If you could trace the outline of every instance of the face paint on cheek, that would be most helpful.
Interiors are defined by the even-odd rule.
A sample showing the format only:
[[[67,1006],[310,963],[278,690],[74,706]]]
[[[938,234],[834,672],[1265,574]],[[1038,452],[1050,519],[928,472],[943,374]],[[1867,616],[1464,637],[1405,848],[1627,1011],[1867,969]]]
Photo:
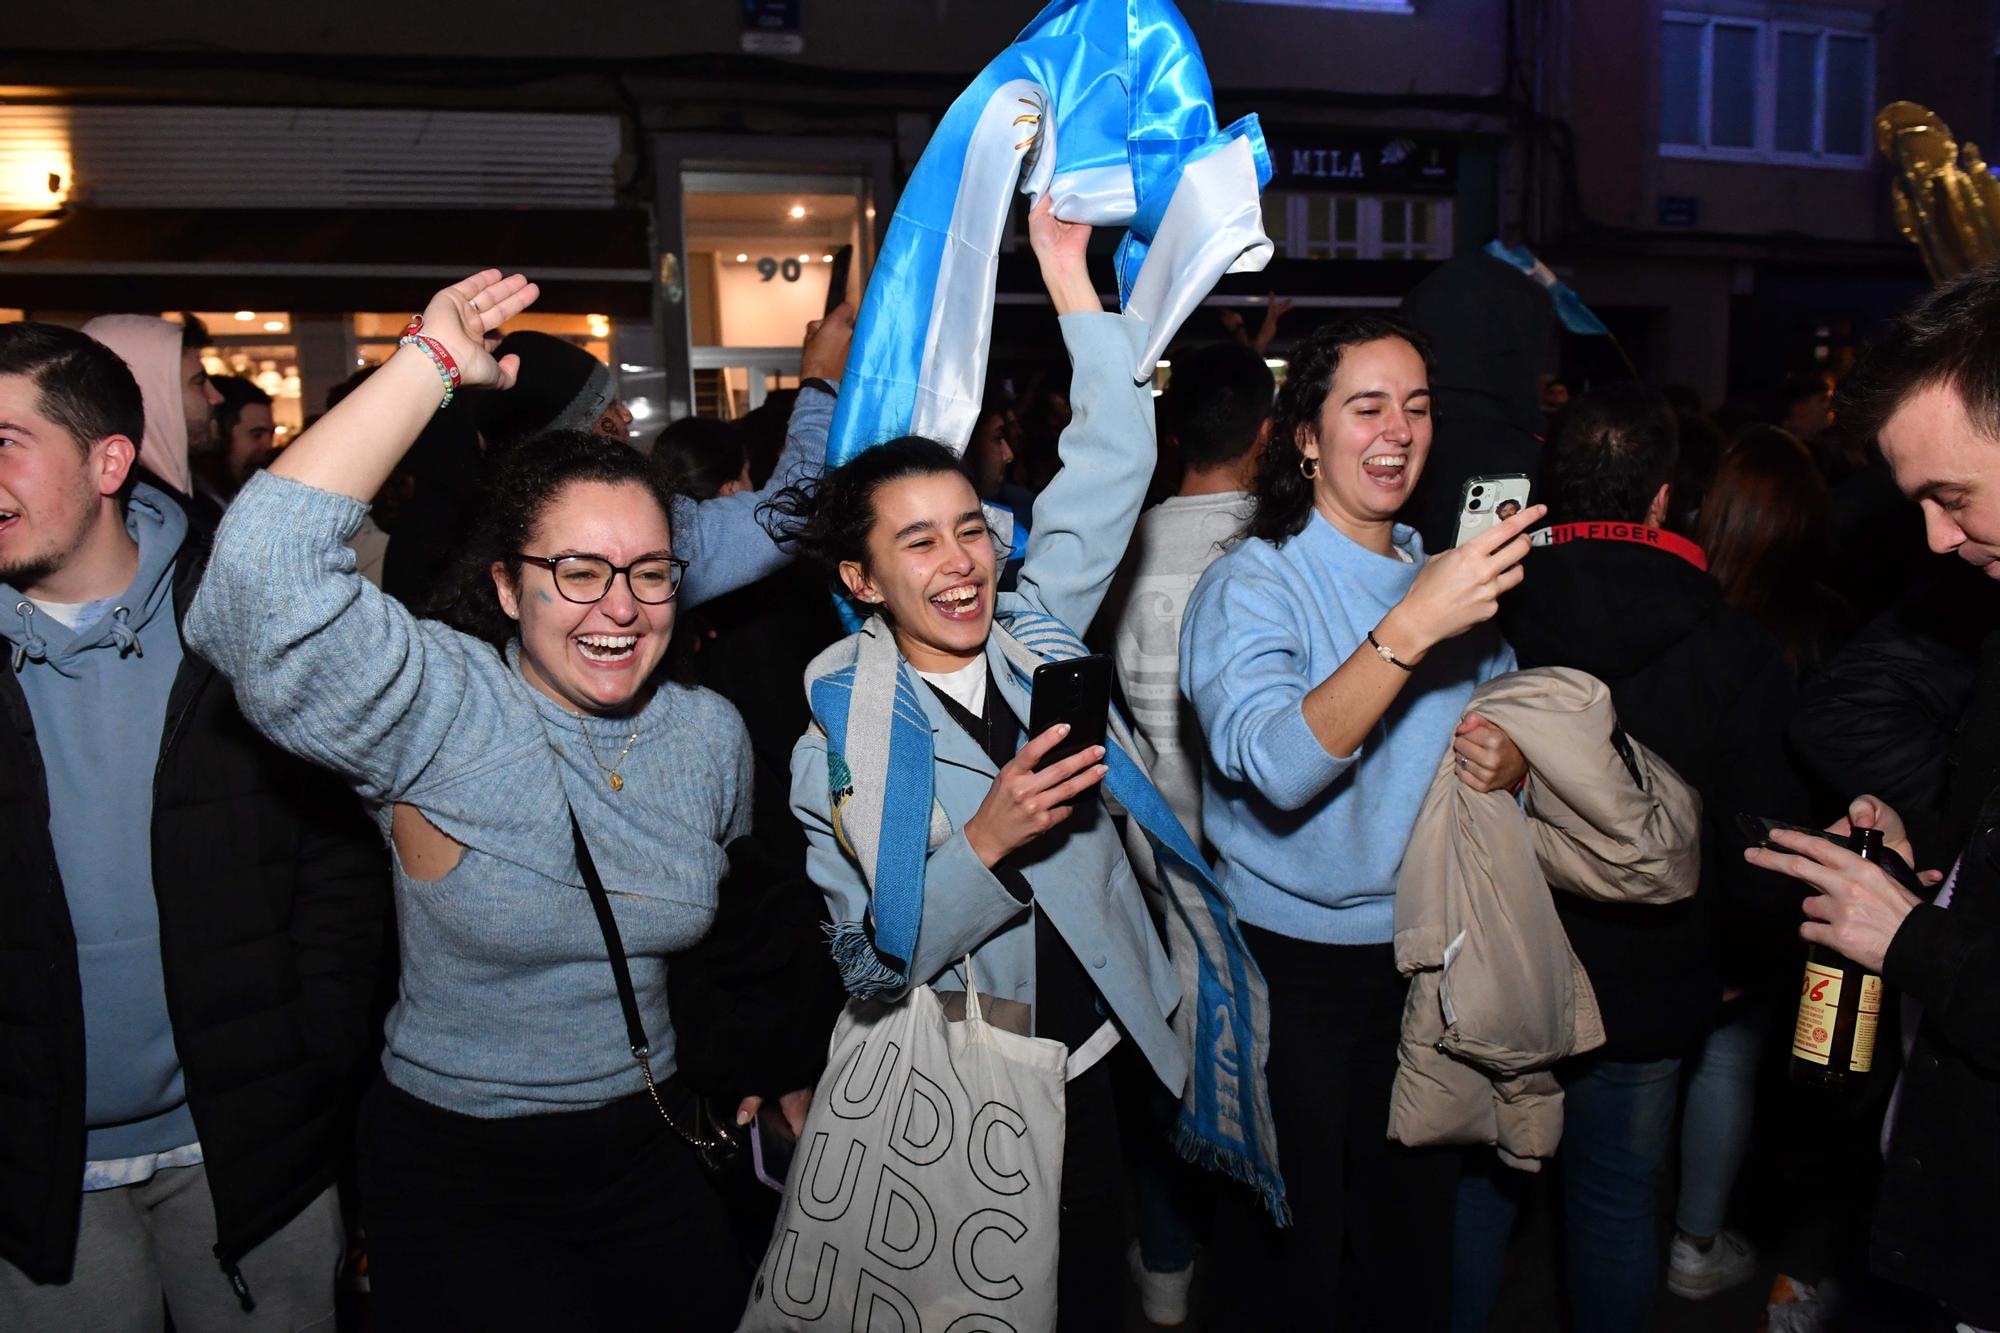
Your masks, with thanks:
[[[551,595],[545,591],[538,590],[537,596],[540,602],[545,603],[550,603],[554,600]]]

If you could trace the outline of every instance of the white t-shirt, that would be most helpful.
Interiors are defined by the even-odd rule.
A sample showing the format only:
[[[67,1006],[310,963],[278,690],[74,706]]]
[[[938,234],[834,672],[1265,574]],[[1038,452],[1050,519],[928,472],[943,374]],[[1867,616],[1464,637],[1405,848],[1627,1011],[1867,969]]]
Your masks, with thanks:
[[[920,677],[935,686],[975,716],[983,716],[988,679],[988,665],[984,653],[956,671],[941,673],[917,671]]]
[[[73,632],[82,621],[85,613],[103,607],[112,599],[100,599],[96,601],[79,603],[61,603],[28,597],[29,602],[41,613],[47,615]]]

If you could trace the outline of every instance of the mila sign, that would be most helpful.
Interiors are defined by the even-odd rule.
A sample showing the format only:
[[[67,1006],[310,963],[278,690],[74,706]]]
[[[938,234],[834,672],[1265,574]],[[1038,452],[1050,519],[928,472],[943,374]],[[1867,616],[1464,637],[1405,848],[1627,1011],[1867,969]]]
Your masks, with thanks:
[[[1384,136],[1339,135],[1312,139],[1272,136],[1269,141],[1273,172],[1272,187],[1283,189],[1370,192],[1452,192],[1456,189],[1458,145],[1450,141]]]

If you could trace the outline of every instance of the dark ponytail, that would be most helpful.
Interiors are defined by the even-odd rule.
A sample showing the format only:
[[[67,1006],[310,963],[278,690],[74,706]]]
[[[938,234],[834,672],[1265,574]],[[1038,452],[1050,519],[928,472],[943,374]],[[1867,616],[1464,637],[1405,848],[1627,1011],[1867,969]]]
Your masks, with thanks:
[[[1429,376],[1432,368],[1430,345],[1422,331],[1398,316],[1376,313],[1346,315],[1314,331],[1294,350],[1276,402],[1270,439],[1260,461],[1255,487],[1256,507],[1247,529],[1248,535],[1281,545],[1304,529],[1315,501],[1313,482],[1301,471],[1303,456],[1298,444],[1301,431],[1316,432],[1323,407],[1346,349],[1390,338],[1404,339],[1417,351]]]
[[[773,538],[820,568],[838,586],[840,564],[848,560],[867,565],[867,540],[876,520],[874,497],[882,486],[909,477],[951,473],[963,475],[959,457],[943,444],[922,437],[907,436],[867,449],[844,464],[815,478],[788,486],[760,506],[758,515]]]
[[[457,556],[451,576],[441,582],[425,613],[463,632],[498,645],[515,636],[517,623],[501,608],[490,572],[494,562],[504,563],[518,579],[520,554],[527,550],[545,513],[570,485],[587,482],[641,485],[653,496],[671,525],[675,495],[648,459],[624,443],[583,431],[549,432],[514,445],[496,462],[485,488],[473,530]]]

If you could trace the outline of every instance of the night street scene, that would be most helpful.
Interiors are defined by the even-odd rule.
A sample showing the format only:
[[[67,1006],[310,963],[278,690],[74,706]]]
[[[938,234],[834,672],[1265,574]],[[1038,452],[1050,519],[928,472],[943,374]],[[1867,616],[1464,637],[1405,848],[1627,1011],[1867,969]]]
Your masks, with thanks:
[[[471,11],[305,2],[258,11],[94,0],[8,9],[0,69],[0,1330],[49,1333],[2000,1333],[2000,476],[2000,0],[497,0]]]

